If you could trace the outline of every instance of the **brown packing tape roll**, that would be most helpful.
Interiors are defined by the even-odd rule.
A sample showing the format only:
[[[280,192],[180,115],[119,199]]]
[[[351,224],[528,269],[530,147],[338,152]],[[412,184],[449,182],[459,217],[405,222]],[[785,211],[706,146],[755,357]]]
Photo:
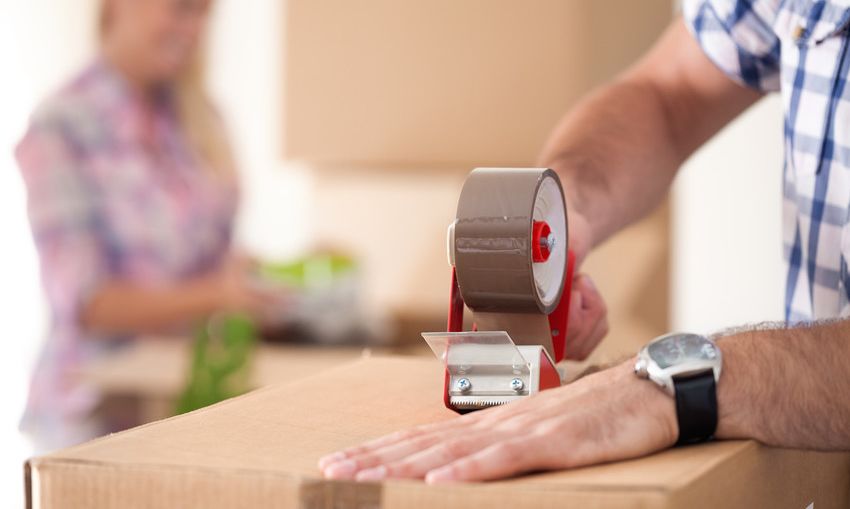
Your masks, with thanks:
[[[564,284],[567,244],[566,213],[562,189],[557,175],[550,169],[522,169],[478,168],[469,175],[461,192],[450,244],[450,258],[454,260],[460,292],[466,304],[473,312],[473,319],[480,331],[506,331],[517,344],[540,344],[554,357],[547,315],[557,306]],[[556,244],[547,262],[533,263],[531,250],[532,230],[534,220],[545,220],[552,228]]]
[[[563,286],[564,263],[567,246],[566,213],[564,208],[563,193],[557,175],[550,169],[523,169],[479,168],[471,173],[464,184],[458,204],[454,233],[453,255],[461,295],[469,308],[476,311],[550,314],[557,305]],[[554,222],[560,221],[562,238],[554,249],[560,251],[559,256],[546,264],[562,264],[550,277],[548,292],[542,292],[536,284],[531,251],[532,226],[535,216],[535,205],[539,206],[538,192],[544,183],[550,197],[545,205],[555,218]]]

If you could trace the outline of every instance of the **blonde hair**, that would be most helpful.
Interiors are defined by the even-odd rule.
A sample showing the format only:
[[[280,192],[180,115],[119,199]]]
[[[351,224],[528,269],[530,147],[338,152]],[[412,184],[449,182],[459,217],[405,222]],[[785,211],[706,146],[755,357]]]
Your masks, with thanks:
[[[176,112],[181,127],[192,149],[210,171],[219,176],[233,176],[235,172],[235,160],[223,122],[210,100],[204,84],[204,68],[203,49],[196,52],[188,66],[182,71],[173,84]],[[99,4],[98,21],[98,34],[101,42],[105,35],[109,21],[108,0],[101,0]]]
[[[220,175],[232,175],[235,171],[235,163],[231,148],[223,122],[208,97],[203,81],[204,72],[200,51],[190,65],[177,79],[175,85],[175,95],[178,118],[191,146],[211,170]]]

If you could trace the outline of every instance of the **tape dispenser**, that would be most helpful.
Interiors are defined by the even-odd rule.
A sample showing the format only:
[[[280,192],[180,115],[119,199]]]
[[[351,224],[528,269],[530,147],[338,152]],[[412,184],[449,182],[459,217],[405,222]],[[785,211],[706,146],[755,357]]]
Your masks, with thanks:
[[[443,398],[446,406],[461,413],[511,402],[546,389],[560,386],[562,378],[555,364],[564,358],[574,257],[568,246],[568,222],[563,191],[557,173],[545,168],[479,168],[472,171],[463,185],[454,222],[448,228],[448,257],[452,270],[447,332],[426,332],[421,334],[434,353],[445,365]],[[463,331],[464,307],[472,311],[472,331]]]

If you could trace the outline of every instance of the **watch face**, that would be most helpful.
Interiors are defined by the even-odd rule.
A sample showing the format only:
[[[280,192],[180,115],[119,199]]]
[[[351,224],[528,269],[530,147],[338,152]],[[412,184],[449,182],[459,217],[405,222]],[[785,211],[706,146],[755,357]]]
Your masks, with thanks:
[[[709,341],[701,336],[693,334],[674,334],[659,340],[649,345],[648,352],[653,361],[662,369],[690,361],[713,360],[717,358],[717,352],[715,346]]]

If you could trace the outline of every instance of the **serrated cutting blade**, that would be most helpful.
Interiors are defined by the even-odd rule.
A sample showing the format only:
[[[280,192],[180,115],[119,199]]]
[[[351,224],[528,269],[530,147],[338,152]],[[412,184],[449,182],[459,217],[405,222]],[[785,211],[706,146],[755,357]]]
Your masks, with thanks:
[[[491,398],[479,396],[452,396],[450,399],[451,406],[458,409],[480,409],[495,406],[503,405],[515,401],[519,397],[512,397],[508,398],[504,397],[500,398]]]

